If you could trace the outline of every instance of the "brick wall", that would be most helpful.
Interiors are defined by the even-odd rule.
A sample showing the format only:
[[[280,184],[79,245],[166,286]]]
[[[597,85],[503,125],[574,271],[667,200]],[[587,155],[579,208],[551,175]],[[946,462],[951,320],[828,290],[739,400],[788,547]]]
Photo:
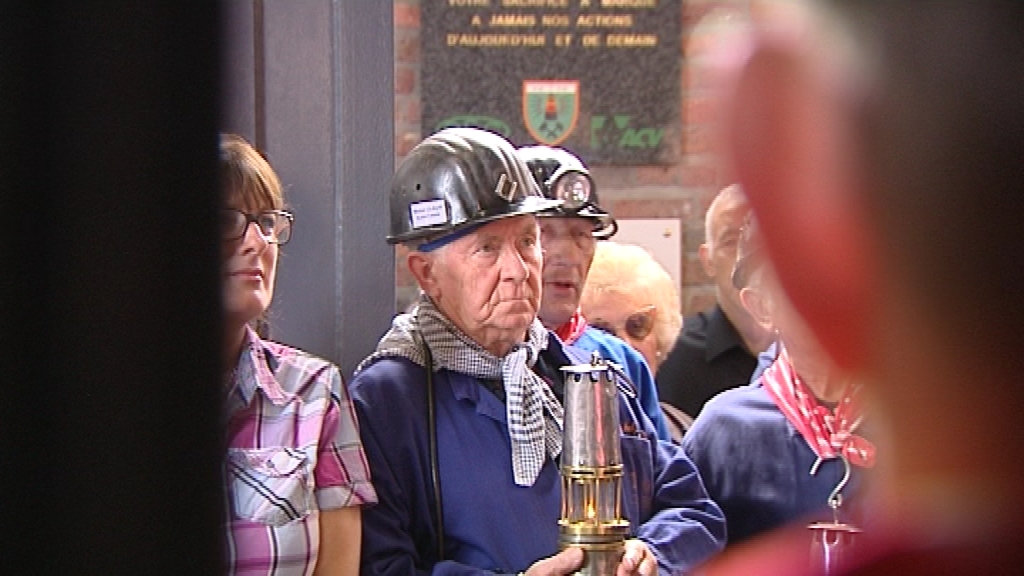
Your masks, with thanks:
[[[678,218],[682,225],[682,250],[680,298],[684,315],[706,308],[714,302],[714,288],[700,266],[696,250],[703,240],[705,210],[717,191],[730,183],[730,177],[715,151],[712,134],[715,120],[715,108],[706,55],[708,46],[729,19],[749,14],[751,0],[683,0],[680,127],[665,132],[676,136],[670,144],[678,151],[678,162],[670,165],[646,166],[591,166],[592,172],[600,192],[602,204],[618,218]],[[422,138],[420,115],[420,0],[394,0],[395,38],[395,130],[396,162],[401,160]],[[396,254],[396,292],[399,306],[403,306],[415,296],[415,285],[405,267],[403,250],[399,248]]]

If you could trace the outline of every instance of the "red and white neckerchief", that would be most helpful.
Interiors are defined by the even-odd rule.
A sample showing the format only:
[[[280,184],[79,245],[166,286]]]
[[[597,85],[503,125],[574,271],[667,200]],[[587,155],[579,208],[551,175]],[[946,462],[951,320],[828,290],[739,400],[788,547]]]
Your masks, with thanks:
[[[840,457],[845,457],[850,464],[865,467],[873,467],[875,460],[875,446],[869,441],[854,433],[862,419],[860,397],[861,385],[848,385],[834,411],[820,404],[796,373],[787,351],[783,347],[776,361],[762,375],[762,385],[790,423],[798,430],[819,459],[814,468],[824,460]]]
[[[558,327],[554,332],[565,344],[573,344],[583,333],[587,326],[586,321],[578,308],[567,322]]]

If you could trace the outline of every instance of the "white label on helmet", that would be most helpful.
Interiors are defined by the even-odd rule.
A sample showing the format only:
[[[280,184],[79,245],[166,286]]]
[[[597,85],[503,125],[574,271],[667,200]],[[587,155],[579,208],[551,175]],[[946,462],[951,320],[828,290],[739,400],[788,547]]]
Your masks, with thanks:
[[[441,199],[425,201],[412,203],[409,208],[412,228],[414,229],[444,224],[448,223],[448,218],[445,200]]]

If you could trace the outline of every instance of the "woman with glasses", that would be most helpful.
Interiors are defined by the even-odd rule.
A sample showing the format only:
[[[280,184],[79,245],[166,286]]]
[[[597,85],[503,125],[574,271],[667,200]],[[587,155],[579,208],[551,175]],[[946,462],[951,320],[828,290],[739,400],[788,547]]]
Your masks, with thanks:
[[[598,244],[581,300],[581,309],[591,325],[606,330],[624,340],[643,354],[652,372],[656,373],[662,359],[671,350],[682,324],[678,291],[670,276],[648,251],[640,246],[607,241]]]
[[[641,246],[606,241],[598,244],[579,306],[590,325],[619,337],[642,354],[649,366],[652,374],[656,374],[662,361],[673,347],[682,325],[678,292],[672,279],[662,266]],[[660,412],[669,437],[678,443],[692,422],[692,417],[664,402],[659,402]]]
[[[227,512],[227,561],[229,574],[355,574],[358,568],[361,531],[361,505],[376,502],[358,432],[354,411],[336,365],[291,347],[262,339],[253,326],[262,319],[272,300],[279,250],[290,238],[294,216],[286,210],[281,183],[268,162],[240,136],[221,135],[220,165],[224,197],[220,218],[224,315],[224,402],[226,430],[225,481]]]

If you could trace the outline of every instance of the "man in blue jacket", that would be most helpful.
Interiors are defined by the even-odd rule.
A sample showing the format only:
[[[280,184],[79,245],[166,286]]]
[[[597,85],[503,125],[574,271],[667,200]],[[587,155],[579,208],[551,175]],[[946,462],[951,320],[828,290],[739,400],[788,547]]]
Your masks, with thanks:
[[[589,325],[579,309],[580,299],[594,255],[597,240],[609,239],[618,231],[615,219],[598,205],[596,187],[585,164],[566,149],[537,145],[519,148],[518,154],[525,162],[544,196],[564,201],[562,205],[540,213],[541,242],[543,251],[542,295],[538,318],[545,327],[554,332],[565,343],[593,352],[620,365],[635,386],[642,409],[654,425],[660,439],[671,440],[670,430],[661,411],[655,380],[642,354],[613,334]]]
[[[569,574],[580,568],[584,555],[577,547],[558,552],[561,485],[558,463],[562,438],[562,366],[587,362],[590,354],[565,345],[535,318],[540,305],[542,257],[536,213],[559,205],[561,201],[544,198],[513,147],[498,135],[475,129],[451,128],[429,137],[412,150],[396,171],[391,190],[391,231],[387,241],[411,247],[406,264],[421,288],[421,298],[411,313],[399,315],[372,355],[362,362],[350,386],[380,504],[364,511],[362,572],[368,574],[477,574],[484,573]],[[722,549],[726,528],[720,508],[707,496],[697,471],[678,446],[657,440],[655,429],[634,398],[620,394],[621,447],[624,466],[622,510],[631,527],[618,574],[684,573]]]
[[[864,510],[864,479],[876,458],[870,430],[865,437],[862,386],[831,362],[779,286],[773,268],[766,257],[756,220],[748,214],[741,230],[732,281],[751,317],[777,338],[774,351],[779,357],[767,366],[759,366],[760,374],[751,384],[724,390],[709,401],[681,442],[700,472],[707,490],[726,515],[729,528],[729,547],[788,523],[838,520],[862,526]],[[807,531],[807,549],[813,536]]]

